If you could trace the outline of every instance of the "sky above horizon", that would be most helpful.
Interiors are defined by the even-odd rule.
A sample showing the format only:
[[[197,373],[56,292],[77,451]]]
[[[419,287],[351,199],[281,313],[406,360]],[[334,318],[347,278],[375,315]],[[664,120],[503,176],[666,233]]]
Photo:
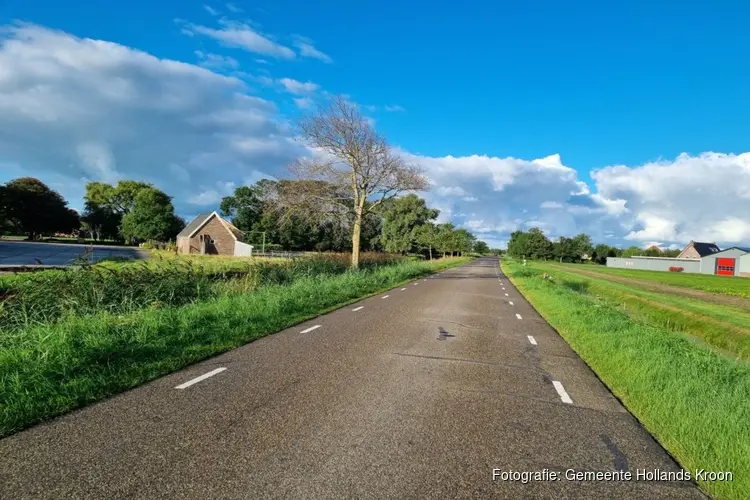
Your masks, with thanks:
[[[750,243],[750,91],[745,64],[750,42],[746,23],[750,5],[739,2],[576,2],[575,6],[553,1],[448,3],[383,1],[374,6],[340,0],[309,2],[283,0],[204,2],[0,0],[0,181],[34,175],[64,195],[74,209],[82,208],[85,182],[136,179],[151,182],[172,196],[178,212],[186,218],[218,208],[219,200],[241,185],[284,175],[289,162],[307,150],[293,136],[296,118],[338,93],[347,95],[408,160],[422,165],[433,188],[421,195],[441,212],[440,220],[468,228],[492,247],[504,247],[511,231],[537,226],[552,238],[586,232],[598,243],[679,247],[690,240],[715,242],[722,246]]]

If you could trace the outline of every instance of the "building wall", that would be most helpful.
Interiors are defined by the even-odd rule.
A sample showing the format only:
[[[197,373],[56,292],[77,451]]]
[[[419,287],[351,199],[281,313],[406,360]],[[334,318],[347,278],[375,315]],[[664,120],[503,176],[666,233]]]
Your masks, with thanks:
[[[738,249],[729,249],[704,257],[701,260],[702,274],[715,274],[716,268],[716,258],[736,258],[735,267],[735,276],[739,275],[740,271],[740,257],[747,254],[743,251]]]
[[[239,256],[248,257],[252,256],[253,249],[253,245],[251,245],[241,242],[235,242],[234,253],[235,256]]]
[[[750,253],[740,256],[739,263],[739,276],[750,277]]]
[[[206,250],[206,254],[233,256],[235,247],[235,239],[232,234],[227,228],[218,218],[214,216],[190,239],[189,249],[189,253],[201,253],[200,234],[211,238],[215,241],[213,245],[207,245]]]
[[[678,258],[683,258],[700,259],[701,257],[700,255],[694,247],[694,246],[690,245],[690,246],[683,250],[677,257]]]
[[[701,261],[697,259],[683,259],[655,257],[633,257],[627,258],[607,257],[607,267],[641,270],[662,271],[669,271],[669,267],[683,267],[683,272],[690,273],[700,273]]]

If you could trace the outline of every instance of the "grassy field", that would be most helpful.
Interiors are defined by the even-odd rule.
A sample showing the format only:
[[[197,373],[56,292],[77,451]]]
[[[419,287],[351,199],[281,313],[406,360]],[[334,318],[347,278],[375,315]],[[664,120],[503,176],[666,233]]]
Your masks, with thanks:
[[[503,270],[524,295],[657,439],[688,470],[699,469],[734,472],[734,482],[699,483],[704,490],[717,498],[735,500],[746,499],[750,490],[750,365],[747,361],[750,318],[747,312],[691,298],[645,292],[635,284],[629,286],[579,274],[592,266],[560,266],[549,263],[529,262],[526,267],[507,259],[503,263]],[[552,276],[552,281],[540,278],[544,272]]]
[[[668,285],[746,298],[750,298],[750,279],[727,276],[676,272],[670,272],[635,270],[628,269],[610,268],[603,266],[586,265],[584,270],[636,279],[640,279]],[[574,268],[581,268],[581,265],[569,264],[562,265]]]
[[[199,271],[192,265],[169,263],[135,265],[119,263],[116,269],[94,267],[95,270],[40,273],[3,278],[0,307],[10,308],[0,326],[0,437],[138,385],[195,362],[285,328],[345,304],[431,272],[461,264],[469,258],[444,259],[428,262],[370,258],[360,271],[348,271],[342,259],[335,257],[277,262],[245,262],[244,272],[237,272],[236,263],[214,261]]]

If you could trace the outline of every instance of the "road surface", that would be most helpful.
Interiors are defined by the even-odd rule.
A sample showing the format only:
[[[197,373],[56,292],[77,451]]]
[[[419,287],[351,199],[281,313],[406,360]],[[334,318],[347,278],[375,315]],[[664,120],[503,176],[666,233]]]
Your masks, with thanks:
[[[344,498],[549,498],[644,498],[677,499],[703,498],[693,483],[640,481],[514,481],[492,480],[493,471],[554,471],[562,477],[565,471],[679,470],[677,465],[608,391],[582,361],[497,270],[497,259],[485,258],[424,280],[408,283],[154,381],[132,391],[0,441],[0,498],[99,499],[129,498],[234,499],[287,498],[311,499]]]
[[[88,260],[94,262],[110,257],[137,258],[144,258],[146,254],[143,250],[133,247],[103,246],[89,246],[77,244],[30,242],[5,241],[0,241],[0,266],[12,266],[41,264],[58,266],[71,264],[75,259],[83,254],[88,248],[93,248],[93,252],[88,255]]]

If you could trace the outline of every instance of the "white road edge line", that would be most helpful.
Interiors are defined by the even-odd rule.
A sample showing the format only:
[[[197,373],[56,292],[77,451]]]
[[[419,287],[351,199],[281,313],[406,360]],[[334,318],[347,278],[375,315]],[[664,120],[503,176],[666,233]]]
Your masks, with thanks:
[[[387,299],[389,296],[390,295],[386,295],[381,297],[383,299]]]
[[[197,377],[175,387],[175,389],[184,389],[189,387],[210,377],[226,370],[226,367],[222,367],[213,370],[209,372]]]
[[[515,304],[511,301],[509,301],[509,304],[512,306]]]
[[[516,313],[516,315],[517,319],[522,320],[522,316],[518,313]]]
[[[532,345],[537,345],[537,342],[533,336],[529,335],[527,337],[529,341]]]
[[[561,382],[557,381],[553,381],[553,384],[563,403],[572,404],[573,402]]]
[[[364,308],[364,306],[360,306],[351,310],[354,312],[355,312],[360,310]]]
[[[302,333],[308,333],[312,331],[321,327],[323,325],[316,325],[299,332]]]

